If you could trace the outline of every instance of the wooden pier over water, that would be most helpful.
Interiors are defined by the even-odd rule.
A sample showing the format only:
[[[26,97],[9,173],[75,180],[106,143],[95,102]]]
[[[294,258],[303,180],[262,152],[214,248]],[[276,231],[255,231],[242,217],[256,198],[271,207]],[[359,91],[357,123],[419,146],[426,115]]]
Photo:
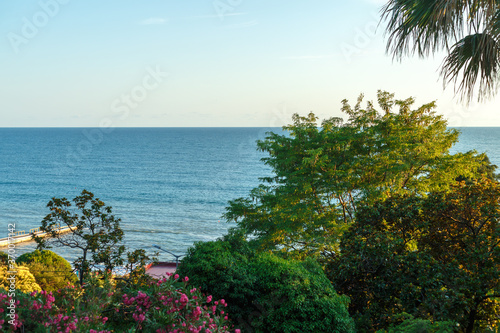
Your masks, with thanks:
[[[8,247],[9,244],[14,244],[33,241],[32,236],[34,234],[40,237],[47,237],[48,233],[40,231],[40,227],[31,229],[27,232],[23,230],[12,233],[14,236],[8,237],[0,238],[0,248]],[[72,231],[69,227],[59,227],[58,233],[67,233]]]

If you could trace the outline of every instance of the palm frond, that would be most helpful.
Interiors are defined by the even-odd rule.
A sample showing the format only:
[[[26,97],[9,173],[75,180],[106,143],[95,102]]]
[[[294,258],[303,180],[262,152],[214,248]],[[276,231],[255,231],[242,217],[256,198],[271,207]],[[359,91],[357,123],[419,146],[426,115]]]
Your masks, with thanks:
[[[443,75],[445,84],[453,81],[455,84],[455,90],[465,99],[470,102],[474,94],[474,90],[477,80],[479,80],[478,96],[480,100],[495,93],[496,89],[495,83],[498,78],[498,73],[500,66],[500,46],[494,35],[483,33],[478,33],[464,37],[452,46],[449,55],[445,58],[441,74]],[[456,85],[459,75],[462,79],[457,89]]]
[[[495,36],[500,36],[500,7],[491,17],[491,19],[488,25],[488,32]]]
[[[390,0],[386,6],[382,9],[382,19],[388,19],[388,24],[387,31],[389,35],[387,47],[387,51],[397,58],[403,57],[404,55],[416,53],[421,56],[425,56],[442,48],[447,48],[449,42],[457,39],[457,36],[461,36],[464,22],[463,15],[467,5],[466,1],[452,0]]]
[[[448,50],[448,55],[444,61],[441,72],[443,76],[445,85],[451,81],[455,81],[455,89],[462,98],[470,102],[476,89],[475,86],[478,82],[478,99],[481,100],[492,95],[496,92],[495,84],[499,79],[498,75],[500,54],[500,0],[389,0],[388,4],[382,9],[382,20],[389,20],[386,31],[388,35],[387,52],[392,54],[394,58],[400,59],[404,56],[414,54],[424,57],[443,49]],[[458,75],[462,78],[457,88]]]

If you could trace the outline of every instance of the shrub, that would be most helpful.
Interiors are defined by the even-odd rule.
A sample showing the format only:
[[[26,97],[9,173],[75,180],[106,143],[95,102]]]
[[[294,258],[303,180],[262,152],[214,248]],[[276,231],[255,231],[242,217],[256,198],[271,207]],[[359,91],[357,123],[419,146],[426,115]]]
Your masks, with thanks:
[[[109,320],[106,327],[117,332],[153,332],[157,333],[176,332],[212,332],[229,333],[228,323],[227,304],[224,299],[217,300],[211,296],[204,296],[199,289],[189,286],[187,277],[180,279],[177,274],[168,278],[150,281],[148,285],[137,288],[133,286],[127,291],[118,291],[114,296],[114,305],[109,310]]]
[[[27,292],[40,291],[41,289],[37,283],[33,275],[30,271],[28,267],[15,265],[15,274],[10,273],[9,266],[0,266],[0,288],[5,290],[9,290],[15,286],[15,289],[22,292]],[[12,283],[13,279],[11,278],[15,276],[15,284]]]
[[[35,251],[21,255],[16,259],[16,263],[23,264],[28,267],[34,276],[37,282],[43,290],[50,291],[54,291],[64,287],[69,283],[73,284],[78,281],[77,276],[72,272],[72,268],[69,262],[64,259],[64,258],[53,252],[48,250],[35,250]]]
[[[15,304],[15,313],[6,312],[0,313],[0,329],[5,332],[32,332],[36,333],[55,332],[92,332],[93,328],[105,333],[110,333],[103,330],[107,318],[101,315],[102,306],[108,304],[110,297],[97,293],[94,285],[84,292],[80,287],[68,286],[54,293],[45,291],[37,291],[30,293],[17,293],[10,295],[0,292],[0,308],[5,309],[13,300]]]
[[[353,323],[347,312],[348,298],[336,294],[321,268],[315,261],[308,259],[303,262],[292,260],[288,260],[269,254],[262,254],[257,257],[250,266],[252,273],[256,280],[259,296],[254,303],[264,310],[262,318],[255,322],[261,331],[272,332],[317,332],[342,333],[353,331]]]
[[[251,274],[248,268],[250,264],[249,262],[252,258],[246,242],[238,237],[226,237],[225,241],[205,242],[198,243],[193,247],[189,249],[187,255],[183,260],[177,271],[182,276],[190,276],[192,280],[192,284],[204,291],[210,293],[217,298],[224,298],[230,301],[230,308],[231,318],[236,322],[244,321],[252,311],[252,300],[258,297],[257,291],[254,287],[257,278]]]
[[[448,321],[434,322],[434,323],[429,320],[415,318],[411,315],[404,313],[402,314],[395,317],[397,317],[404,320],[398,325],[392,325],[387,331],[383,330],[377,331],[377,333],[452,333],[456,331],[457,326],[455,323]]]
[[[146,286],[132,286],[128,291],[118,288],[110,277],[90,273],[85,281],[85,288],[78,286],[68,286],[55,292],[39,291],[28,293],[16,293],[12,296],[0,291],[0,309],[7,309],[12,300],[15,305],[15,310],[11,315],[10,310],[0,311],[0,330],[6,332],[32,332],[36,333],[57,332],[92,332],[96,333],[125,332],[153,332],[157,333],[176,332],[208,332],[229,333],[228,318],[226,311],[227,304],[223,299],[218,301],[210,296],[206,297],[197,289],[188,286],[188,278],[180,279],[176,276],[166,279],[152,281]]]
[[[305,261],[287,260],[271,254],[256,254],[250,252],[245,241],[235,235],[231,235],[214,242],[200,242],[190,249],[179,267],[179,274],[192,276],[192,285],[197,286],[219,298],[225,297],[229,305],[228,309],[237,327],[250,332],[283,332],[287,333],[298,332],[354,332],[353,322],[347,313],[348,298],[337,294],[317,263],[310,259]]]

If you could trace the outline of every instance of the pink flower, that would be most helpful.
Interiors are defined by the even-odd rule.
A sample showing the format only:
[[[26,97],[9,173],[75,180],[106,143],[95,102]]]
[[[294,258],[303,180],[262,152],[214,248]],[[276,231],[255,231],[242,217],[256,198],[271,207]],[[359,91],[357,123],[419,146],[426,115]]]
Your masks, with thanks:
[[[143,314],[137,315],[135,312],[132,316],[134,320],[138,321],[140,323],[144,321],[145,319],[145,315]]]
[[[188,282],[189,280],[190,279],[186,276],[184,279],[185,282]]]

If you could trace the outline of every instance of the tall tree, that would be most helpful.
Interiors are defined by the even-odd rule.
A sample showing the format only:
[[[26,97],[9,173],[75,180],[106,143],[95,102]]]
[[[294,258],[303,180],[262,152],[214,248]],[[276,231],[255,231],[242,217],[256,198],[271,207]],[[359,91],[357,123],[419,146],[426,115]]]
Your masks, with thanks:
[[[383,19],[388,19],[387,31],[389,35],[387,49],[395,57],[400,59],[406,55],[415,54],[424,57],[442,50],[448,52],[443,64],[441,73],[445,83],[454,82],[456,91],[465,99],[469,101],[473,98],[476,87],[478,91],[478,100],[495,94],[500,65],[500,2],[493,0],[468,0],[464,1],[452,0],[390,0],[383,9]],[[461,80],[457,87],[458,79]]]
[[[226,220],[236,221],[239,227],[252,237],[252,243],[263,249],[279,250],[299,257],[314,255],[333,256],[338,250],[339,238],[354,219],[357,207],[404,193],[420,194],[447,188],[457,176],[474,177],[483,157],[473,152],[450,154],[449,149],[458,139],[459,132],[446,128],[446,121],[440,116],[435,114],[435,103],[428,103],[412,111],[413,99],[395,100],[393,95],[379,90],[378,101],[383,113],[378,112],[370,101],[365,108],[361,107],[362,95],[353,109],[344,99],[342,110],[349,117],[345,124],[341,118],[326,119],[319,126],[317,117],[311,113],[305,117],[294,115],[293,124],[284,127],[285,134],[269,133],[265,140],[258,142],[258,148],[270,155],[262,160],[273,168],[274,177],[263,178],[264,183],[250,192],[250,196],[231,201],[225,215]]]
[[[77,212],[73,209],[70,201],[65,198],[52,198],[47,205],[51,212],[42,220],[40,230],[47,233],[49,237],[45,238],[34,235],[33,239],[37,242],[39,251],[54,246],[66,247],[81,250],[81,256],[76,259],[74,263],[75,268],[79,271],[80,283],[83,284],[84,277],[89,270],[97,265],[103,265],[106,270],[110,270],[123,263],[122,255],[125,250],[124,246],[119,244],[123,238],[123,232],[119,225],[120,219],[112,215],[112,208],[106,205],[87,190],[83,190],[81,194],[73,199]],[[59,226],[71,228],[71,233],[63,234],[59,232]]]

